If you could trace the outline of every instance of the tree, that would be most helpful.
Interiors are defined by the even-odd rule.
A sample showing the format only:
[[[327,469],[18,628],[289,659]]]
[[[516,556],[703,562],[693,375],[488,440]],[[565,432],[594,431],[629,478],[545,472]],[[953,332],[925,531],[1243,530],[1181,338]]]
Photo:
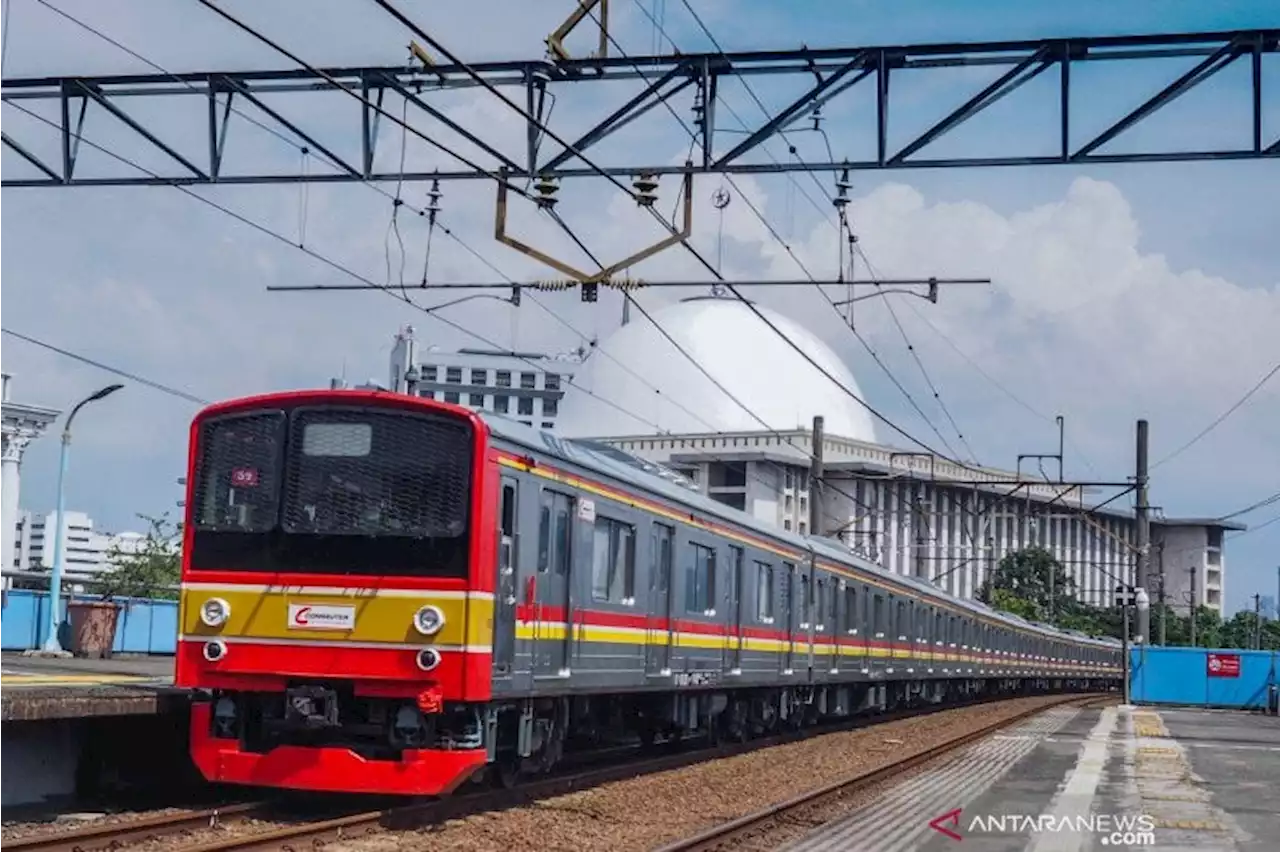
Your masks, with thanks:
[[[997,609],[1031,620],[1049,623],[1064,629],[1074,630],[1093,636],[1108,636],[1117,638],[1121,636],[1123,615],[1120,609],[1091,607],[1077,599],[1075,583],[1063,566],[1049,551],[1037,546],[1006,554],[979,590],[978,599]]]
[[[1013,599],[1031,605],[1033,614],[1029,617],[1040,620],[1048,620],[1051,609],[1056,610],[1074,600],[1075,584],[1064,568],[1049,551],[1037,546],[1005,554],[996,569],[986,580],[978,594],[978,599],[997,608],[996,595],[1001,592],[1000,600],[1007,604]]]
[[[139,515],[149,526],[148,532],[138,541],[137,546],[124,549],[116,542],[107,555],[113,568],[104,574],[103,595],[105,599],[117,597],[136,597],[176,599],[177,593],[172,588],[180,583],[181,565],[181,523],[170,522],[167,512],[159,517]]]

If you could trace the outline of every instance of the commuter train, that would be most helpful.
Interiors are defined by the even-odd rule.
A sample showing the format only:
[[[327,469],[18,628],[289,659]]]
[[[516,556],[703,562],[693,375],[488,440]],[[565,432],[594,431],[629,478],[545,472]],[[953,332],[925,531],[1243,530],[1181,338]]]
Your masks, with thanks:
[[[547,772],[569,749],[601,742],[672,742],[689,735],[742,738],[846,715],[990,694],[1114,686],[1121,666],[1119,645],[1026,622],[882,570],[833,541],[785,532],[696,492],[669,471],[601,444],[572,441],[461,407],[382,391],[321,390],[272,394],[218,403],[197,414],[190,431],[177,683],[193,690],[190,745],[194,762],[211,781],[319,791],[441,795],[472,779],[510,784],[522,773]]]

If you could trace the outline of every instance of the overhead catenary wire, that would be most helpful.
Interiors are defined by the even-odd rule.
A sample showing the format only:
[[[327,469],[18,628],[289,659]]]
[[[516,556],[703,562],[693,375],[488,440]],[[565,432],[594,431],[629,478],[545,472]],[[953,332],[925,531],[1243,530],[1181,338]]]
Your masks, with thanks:
[[[956,423],[954,418],[942,398],[915,348],[890,303],[885,298],[885,304],[907,347],[921,372],[926,384],[943,413],[962,443],[968,451],[970,458],[978,462],[976,455]],[[915,402],[911,396],[883,362],[872,353],[876,362],[890,377],[899,390],[904,393],[913,406],[947,448],[949,452],[956,452]],[[683,5],[703,32],[711,42],[714,47],[724,58],[728,58],[719,42],[688,0],[682,0]],[[746,91],[767,120],[771,120],[772,116],[747,79],[743,75],[735,73]],[[816,172],[806,169],[807,173],[820,190],[834,205],[835,197],[828,194],[827,190],[818,178]],[[790,152],[800,163],[804,162],[797,149],[788,138],[785,131],[779,130],[779,135],[788,146]],[[842,239],[845,235],[841,231],[847,231],[851,237],[852,233],[846,220],[843,215],[839,217],[839,224],[835,226],[837,231],[837,238]],[[866,349],[870,352],[870,345],[850,326],[855,335]],[[788,175],[793,185],[807,196],[792,176]],[[795,257],[788,244],[783,243],[789,254]],[[863,253],[863,258],[870,270],[871,264]],[[836,308],[834,302],[828,297],[832,307]],[[877,288],[883,292],[883,288],[877,283]],[[823,295],[828,295],[819,288]],[[810,198],[810,203],[816,203]],[[775,239],[779,239],[775,233]],[[746,127],[745,122],[741,122]],[[834,157],[828,158],[834,160]]]
[[[122,369],[47,342],[4,327],[1,332],[7,335],[115,375],[122,377],[167,394],[196,404],[207,405],[209,401],[182,390]]]
[[[81,27],[89,31],[143,62],[150,65],[163,73],[173,76],[171,72],[139,53],[126,46],[97,29],[51,5],[44,0],[38,0],[51,9]],[[451,230],[441,224],[441,230],[467,252],[500,277],[506,279],[508,283],[514,285],[517,283],[509,277],[484,256],[460,238]],[[419,210],[403,201],[400,194],[401,184],[397,183],[395,195],[391,194],[369,181],[361,181],[366,185],[394,201],[393,221],[394,223],[394,214],[403,204],[421,215],[429,214],[431,210]],[[586,390],[589,394],[608,404],[612,407],[646,425],[653,428],[659,432],[663,431],[660,425],[625,410],[603,397],[577,385],[580,390]],[[563,324],[585,341],[587,337],[565,320],[557,313],[531,296],[529,298],[541,309]],[[703,418],[677,401],[667,395],[666,399],[692,417],[705,425],[713,434],[722,435],[723,433],[716,429]],[[293,141],[266,125],[259,123],[251,117],[233,108],[236,112],[255,124],[293,147],[298,147]],[[661,393],[660,389],[644,380],[633,370],[620,362],[609,353],[603,353],[607,357],[617,362],[629,373],[650,387],[657,393]],[[401,300],[420,310],[425,310],[411,300],[405,291],[404,283],[401,279],[399,288]],[[390,258],[388,254],[388,281],[386,286],[380,287],[376,285],[372,285],[371,289],[380,289],[388,292],[391,285],[390,274]],[[586,247],[581,244],[577,237],[559,218],[555,217],[566,230],[585,251]],[[844,494],[864,509],[868,508],[854,497],[833,486],[833,490]],[[143,171],[147,171],[133,163],[110,152],[104,150],[104,152]],[[408,132],[407,127],[402,134],[401,157],[404,157],[404,134]],[[455,304],[457,302],[449,302],[444,305],[439,305],[434,308],[425,309],[428,311],[451,304]],[[826,517],[838,521],[842,520],[827,512]],[[203,201],[207,200],[190,192],[186,193]],[[221,212],[235,215],[230,211],[222,208]],[[353,274],[352,270],[342,270],[349,275]],[[367,279],[357,278],[363,282],[368,286]],[[431,223],[435,224],[436,219],[433,215]],[[240,221],[250,224],[247,220],[241,218]],[[313,257],[318,256],[313,252],[308,251]],[[175,184],[175,188],[186,189]],[[98,148],[99,146],[89,143],[93,147]],[[490,345],[494,345],[491,341],[486,341]],[[301,244],[295,247],[304,248]],[[400,236],[397,228],[396,235]],[[156,174],[148,172],[154,176]],[[403,243],[401,249],[403,253]]]
[[[896,433],[938,458],[974,472],[978,470],[951,456],[937,450],[914,436],[864,400],[818,363],[801,347],[766,317],[734,287],[725,280],[722,274],[690,245],[683,243],[720,283],[724,284],[737,299],[742,302],[773,332],[847,396]],[[731,176],[725,175],[727,180],[744,200],[755,215],[779,243],[785,247],[805,275],[812,281],[817,282],[814,277],[767,220],[737,185]],[[696,140],[696,134],[664,99],[663,103],[689,135]],[[624,58],[629,58],[624,49],[612,35],[606,32],[606,37]],[[642,79],[648,79],[644,71],[636,62],[631,63]],[[830,301],[830,297],[819,287],[819,291]],[[588,10],[589,15],[599,24],[599,20]],[[936,427],[929,423],[936,433]],[[954,456],[954,450],[947,449]]]
[[[1242,396],[1233,403],[1229,408],[1216,418],[1207,426],[1189,440],[1179,447],[1151,465],[1152,470],[1177,457],[1205,437],[1243,405],[1272,378],[1280,371],[1280,362],[1278,362],[1256,383]]]

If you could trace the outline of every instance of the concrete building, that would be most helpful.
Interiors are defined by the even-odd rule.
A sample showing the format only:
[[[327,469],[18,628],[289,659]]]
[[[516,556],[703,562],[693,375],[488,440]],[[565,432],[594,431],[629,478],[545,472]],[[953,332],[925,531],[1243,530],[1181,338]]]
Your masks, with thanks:
[[[1164,520],[1159,526],[1152,525],[1152,577],[1149,582],[1153,602],[1158,600],[1163,576],[1164,602],[1176,610],[1189,611],[1192,603],[1224,613],[1225,582],[1224,531],[1245,531],[1246,526],[1235,522],[1193,518]]]
[[[11,375],[2,374],[3,387],[0,406],[3,424],[0,454],[0,539],[0,564],[8,568],[14,564],[16,539],[15,535],[19,514],[21,482],[21,466],[26,447],[48,429],[61,412],[54,409],[13,402],[10,397]]]
[[[145,537],[135,531],[112,534],[95,530],[92,518],[83,512],[67,510],[66,515],[65,549],[64,564],[67,576],[72,579],[86,579],[101,575],[114,567],[109,558],[113,551],[128,553],[136,551]],[[52,568],[57,512],[51,512],[46,515],[38,515],[29,511],[20,511],[15,530],[15,554],[10,569],[25,572],[49,572]]]
[[[713,376],[715,383],[701,374],[647,321],[624,325],[579,370],[579,382],[597,396],[571,388],[560,410],[560,433],[568,437],[593,438],[688,476],[708,496],[786,529],[808,532],[810,500],[821,500],[822,533],[840,539],[852,550],[894,572],[922,578],[960,597],[974,597],[1004,554],[1034,545],[1045,547],[1065,566],[1084,602],[1109,606],[1117,584],[1134,582],[1136,526],[1132,512],[1117,507],[1088,512],[1097,495],[1046,481],[1022,485],[1014,472],[951,462],[879,443],[869,413],[850,396],[862,398],[855,379],[836,353],[798,324],[768,309],[759,308],[796,346],[769,331],[747,306],[736,300],[703,297],[680,302],[653,313],[657,322]],[[1152,541],[1177,542],[1181,564],[1201,568],[1199,591],[1205,605],[1221,609],[1223,588],[1222,529],[1240,527],[1209,521],[1152,519]],[[811,421],[816,414],[824,417],[825,488],[814,490],[809,474],[812,452]],[[623,371],[620,363],[644,377],[648,387]],[[833,376],[849,393],[832,388]],[[1178,588],[1167,578],[1169,594]]]
[[[582,359],[582,350],[555,356],[545,354],[465,348],[450,353],[431,346],[422,351],[411,326],[406,326],[396,335],[391,354],[389,388],[405,393],[412,384],[421,396],[508,416],[530,426],[550,431],[555,430],[562,398]]]

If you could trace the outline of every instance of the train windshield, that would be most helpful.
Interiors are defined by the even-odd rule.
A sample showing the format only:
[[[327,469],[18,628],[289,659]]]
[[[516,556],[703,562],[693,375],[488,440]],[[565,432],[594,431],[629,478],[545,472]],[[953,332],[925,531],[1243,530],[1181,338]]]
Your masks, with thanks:
[[[210,420],[201,426],[192,518],[194,542],[191,565],[195,569],[295,572],[465,575],[473,435],[468,421],[438,415],[388,409],[333,406],[245,414]]]

